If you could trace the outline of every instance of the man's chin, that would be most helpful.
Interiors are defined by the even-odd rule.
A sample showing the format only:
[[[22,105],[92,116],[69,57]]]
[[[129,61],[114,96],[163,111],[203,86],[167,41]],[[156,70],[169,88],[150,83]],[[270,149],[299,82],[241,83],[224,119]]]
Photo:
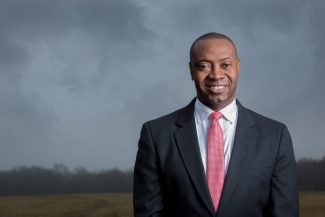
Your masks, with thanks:
[[[216,99],[214,98],[209,101],[209,106],[207,106],[213,110],[218,111],[229,105],[232,101],[231,99],[218,98]]]

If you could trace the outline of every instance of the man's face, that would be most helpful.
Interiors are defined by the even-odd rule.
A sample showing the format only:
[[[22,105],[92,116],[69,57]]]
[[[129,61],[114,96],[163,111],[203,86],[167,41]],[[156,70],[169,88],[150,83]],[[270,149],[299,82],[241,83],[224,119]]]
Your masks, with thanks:
[[[191,75],[194,81],[197,92],[197,97],[200,101],[202,103],[215,111],[218,111],[230,104],[235,99],[238,76],[240,61],[237,57],[235,48],[231,42],[225,39],[204,39],[206,40],[199,41],[194,45],[191,60],[189,64]]]

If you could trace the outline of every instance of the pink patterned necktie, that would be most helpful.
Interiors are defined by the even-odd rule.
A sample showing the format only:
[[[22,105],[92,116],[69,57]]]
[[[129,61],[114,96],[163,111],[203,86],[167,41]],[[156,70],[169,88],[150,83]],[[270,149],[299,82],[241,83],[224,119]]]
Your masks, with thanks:
[[[224,156],[224,147],[223,132],[221,127],[218,121],[223,115],[219,112],[215,112],[210,115],[212,121],[208,133],[208,142],[207,165],[207,180],[210,193],[215,210],[217,212],[219,204],[223,188],[225,175]]]

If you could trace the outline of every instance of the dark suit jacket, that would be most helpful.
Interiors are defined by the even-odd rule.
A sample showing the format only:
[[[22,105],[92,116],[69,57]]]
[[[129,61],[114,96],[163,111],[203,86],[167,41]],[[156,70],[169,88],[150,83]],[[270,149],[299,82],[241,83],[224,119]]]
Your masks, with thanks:
[[[267,118],[245,108],[237,100],[238,110],[238,117],[232,153],[218,212],[215,213],[208,188],[199,148],[194,113],[194,107],[195,99],[189,105],[170,114],[144,124],[141,133],[134,171],[134,215],[141,217],[153,216],[202,217],[208,216],[227,217],[260,217],[265,216],[298,217],[299,203],[298,195],[296,162],[294,156],[291,138],[286,126],[276,121]]]

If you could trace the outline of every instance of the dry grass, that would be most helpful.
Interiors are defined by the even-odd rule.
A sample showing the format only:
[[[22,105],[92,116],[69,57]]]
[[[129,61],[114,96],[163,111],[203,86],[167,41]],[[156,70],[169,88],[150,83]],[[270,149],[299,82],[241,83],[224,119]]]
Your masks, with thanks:
[[[0,197],[0,217],[78,217],[128,217],[133,216],[132,201],[132,194],[81,194],[77,195],[64,195],[22,196]],[[325,192],[300,192],[300,217],[325,217]]]
[[[325,192],[300,192],[300,217],[325,217]]]
[[[59,195],[37,196],[22,196],[0,197],[0,217],[73,217],[126,217],[133,216],[132,199],[132,194],[81,194],[79,195]]]

